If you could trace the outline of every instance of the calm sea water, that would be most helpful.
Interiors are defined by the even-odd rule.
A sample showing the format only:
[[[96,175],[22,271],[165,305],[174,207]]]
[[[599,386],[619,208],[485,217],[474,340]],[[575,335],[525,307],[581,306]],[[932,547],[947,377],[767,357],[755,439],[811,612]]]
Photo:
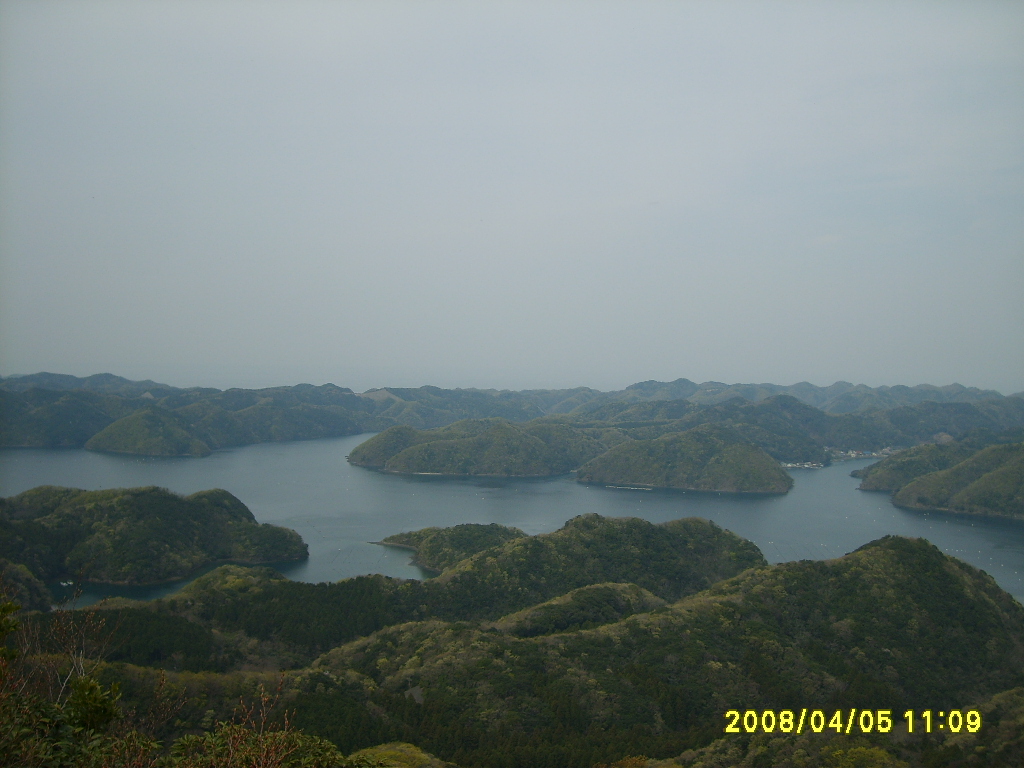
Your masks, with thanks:
[[[426,575],[409,562],[409,551],[370,544],[396,532],[432,526],[495,522],[535,534],[557,530],[571,517],[592,512],[611,517],[634,516],[657,522],[694,516],[708,519],[756,543],[770,562],[838,557],[886,534],[924,537],[945,551],[990,573],[1002,587],[1024,603],[1024,522],[906,511],[895,508],[886,494],[860,492],[848,472],[870,462],[844,462],[825,469],[794,469],[795,487],[785,496],[736,497],[728,494],[621,490],[580,485],[568,476],[546,479],[450,479],[386,475],[349,465],[345,456],[369,434],[335,439],[259,445],[219,451],[203,459],[160,459],[113,456],[80,450],[0,449],[0,495],[9,496],[44,483],[91,489],[156,485],[182,493],[222,487],[241,499],[260,521],[287,526],[298,531],[310,547],[309,561],[279,567],[288,578],[309,582],[330,581],[368,573],[420,579]],[[110,593],[148,599],[171,593],[187,581],[154,588],[90,588],[79,602],[81,606]]]

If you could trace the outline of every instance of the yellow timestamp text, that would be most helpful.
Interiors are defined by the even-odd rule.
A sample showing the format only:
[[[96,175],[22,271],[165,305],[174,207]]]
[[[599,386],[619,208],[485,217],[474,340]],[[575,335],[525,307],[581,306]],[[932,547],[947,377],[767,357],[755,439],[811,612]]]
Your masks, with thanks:
[[[724,716],[726,720],[725,733],[775,733],[802,733],[806,731],[821,733],[829,729],[841,734],[878,732],[887,733],[891,731],[894,723],[891,709],[857,709],[829,711],[805,708],[798,711],[792,710],[728,710]],[[976,710],[965,711],[954,709],[947,711],[924,710],[917,712],[911,709],[904,712],[902,718],[906,723],[908,732],[943,732],[958,733],[964,730],[970,733],[977,733],[982,728],[982,715]]]

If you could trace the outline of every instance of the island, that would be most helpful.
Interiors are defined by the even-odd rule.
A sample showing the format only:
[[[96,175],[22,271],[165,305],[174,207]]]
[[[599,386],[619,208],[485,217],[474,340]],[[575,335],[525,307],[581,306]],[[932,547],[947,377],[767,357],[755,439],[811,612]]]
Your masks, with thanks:
[[[0,499],[0,558],[21,565],[43,582],[65,579],[99,583],[132,585],[151,584],[183,578],[213,563],[232,562],[252,564],[301,560],[308,556],[307,546],[296,532],[283,527],[258,523],[250,510],[236,496],[218,488],[184,496],[156,487],[92,491],[52,486],[40,486],[12,497]]]
[[[442,428],[422,431],[408,426],[393,427],[357,446],[347,458],[350,463],[387,472],[410,474],[430,474],[454,476],[477,476],[536,477],[568,473],[587,460],[605,451],[608,446],[586,431],[567,424],[540,419],[523,424],[513,424],[503,418],[463,420]]]
[[[609,486],[746,493],[787,493],[794,481],[777,462],[762,449],[742,439],[733,429],[717,425],[705,425],[699,427],[649,440],[634,440],[620,444],[581,467],[577,474],[578,481]]]

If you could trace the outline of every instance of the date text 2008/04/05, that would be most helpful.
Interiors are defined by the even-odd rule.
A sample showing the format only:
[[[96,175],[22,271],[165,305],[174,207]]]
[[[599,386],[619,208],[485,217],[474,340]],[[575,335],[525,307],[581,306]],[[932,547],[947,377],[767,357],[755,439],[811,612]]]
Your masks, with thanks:
[[[835,710],[830,716],[825,710],[804,708],[800,710],[744,710],[730,710],[723,715],[728,721],[723,732],[730,733],[754,733],[760,731],[764,733],[803,733],[806,729],[817,734],[829,729],[842,734],[879,732],[888,734],[893,728],[892,710],[886,709],[869,710],[865,709]],[[902,717],[906,722],[908,732],[913,733],[923,729],[925,733],[938,732],[960,733],[963,729],[970,733],[977,733],[983,724],[981,714],[976,710],[955,710],[945,711],[924,710],[919,712],[906,710]]]

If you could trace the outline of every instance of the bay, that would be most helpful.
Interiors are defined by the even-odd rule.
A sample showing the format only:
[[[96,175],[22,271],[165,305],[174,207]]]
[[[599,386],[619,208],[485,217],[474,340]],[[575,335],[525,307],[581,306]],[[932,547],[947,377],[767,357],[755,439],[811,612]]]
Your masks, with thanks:
[[[784,496],[742,496],[713,493],[626,490],[581,485],[569,476],[540,479],[406,477],[384,474],[349,465],[345,456],[370,434],[323,440],[263,444],[218,451],[205,458],[145,458],[94,453],[82,450],[0,449],[0,495],[7,496],[44,484],[93,489],[158,485],[182,494],[222,487],[241,499],[260,521],[294,528],[310,546],[308,561],[276,565],[290,579],[310,582],[331,581],[372,572],[403,578],[424,578],[428,575],[410,563],[409,551],[372,544],[391,534],[431,526],[495,522],[535,534],[556,530],[573,517],[591,512],[611,517],[636,516],[655,522],[695,516],[708,519],[756,543],[770,562],[838,557],[887,534],[926,538],[944,551],[990,573],[1002,587],[1024,603],[1024,521],[908,511],[893,507],[887,494],[860,492],[849,471],[868,464],[869,460],[842,462],[823,469],[791,469],[795,487]],[[110,594],[149,599],[173,593],[189,580],[145,588],[87,586],[77,603],[83,606]]]

